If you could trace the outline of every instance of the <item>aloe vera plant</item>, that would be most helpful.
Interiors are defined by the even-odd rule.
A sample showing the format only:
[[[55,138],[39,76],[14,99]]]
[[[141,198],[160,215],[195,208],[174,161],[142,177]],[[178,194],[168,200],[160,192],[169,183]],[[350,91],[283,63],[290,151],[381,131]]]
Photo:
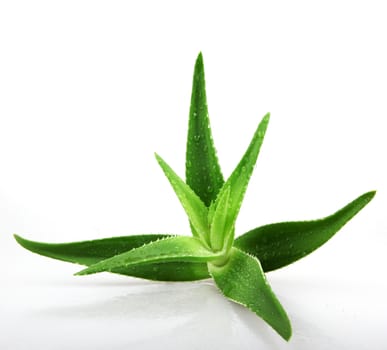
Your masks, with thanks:
[[[206,97],[204,71],[202,55],[200,53],[195,64],[189,121],[186,161],[186,182],[182,180],[162,158],[156,154],[156,158],[182,205],[189,219],[193,237],[155,234],[126,236],[79,242],[54,244],[31,241],[15,235],[17,242],[28,250],[48,257],[88,266],[76,275],[86,275],[105,271],[153,280],[164,281],[193,281],[212,277],[217,287],[227,298],[248,308],[264,320],[287,341],[291,335],[291,324],[286,313],[267,282],[264,273],[288,265],[312,252],[326,242],[374,197],[374,191],[363,194],[335,213],[320,220],[277,223],[256,228],[235,239],[235,223],[269,123],[269,114],[265,115],[259,124],[247,149],[241,160],[227,180],[224,180],[218,161],[210,129]]]

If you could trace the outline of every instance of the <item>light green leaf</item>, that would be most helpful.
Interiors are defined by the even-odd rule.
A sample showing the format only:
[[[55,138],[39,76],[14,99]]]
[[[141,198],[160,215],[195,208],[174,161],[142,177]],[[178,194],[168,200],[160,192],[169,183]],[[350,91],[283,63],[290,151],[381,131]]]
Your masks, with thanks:
[[[215,202],[211,202],[211,203],[208,209],[208,221],[210,224],[213,220],[213,215],[214,217],[216,207]]]
[[[207,216],[208,214],[208,209],[199,197],[195,193],[171,168],[158,154],[155,154],[157,160],[171,184],[182,205],[185,210],[194,229],[192,234],[201,239],[204,243],[209,244],[209,229]]]
[[[205,86],[205,80],[203,60],[201,52],[197,58],[194,71],[189,121],[186,157],[186,182],[208,207],[212,201],[214,201],[218,193],[224,182],[223,177],[218,161],[212,137],[209,120]]]
[[[211,215],[210,236],[211,247],[216,251],[222,250],[224,243],[224,238],[230,233],[226,231],[226,224],[229,214],[228,210],[229,202],[230,191],[230,187],[227,187],[226,190],[221,193],[214,212],[213,211],[212,207],[210,207],[211,211]]]
[[[215,206],[219,205],[219,201],[223,198],[223,192],[230,188],[230,194],[228,198],[228,206],[227,217],[224,229],[229,235],[224,237],[224,243],[227,250],[231,248],[233,242],[234,230],[233,228],[239,212],[243,199],[245,193],[252,173],[262,144],[269,120],[271,114],[267,113],[258,126],[247,150],[241,160],[220,191],[216,201]]]
[[[271,289],[266,279],[258,259],[247,254],[235,248],[233,248],[228,262],[224,265],[219,267],[209,263],[209,271],[219,289],[227,298],[248,308],[260,317],[265,321],[287,341],[291,336],[291,324],[285,311]]]
[[[49,243],[37,242],[25,239],[15,234],[14,236],[17,242],[25,248],[35,253],[48,257],[64,261],[88,266],[141,246],[145,244],[165,238],[172,237],[171,235],[149,234],[147,235],[138,235],[117,237],[86,241],[66,243]],[[130,266],[114,269],[110,272],[136,277],[153,280],[166,281],[191,281],[209,278],[207,263],[177,262],[170,262],[168,263],[158,263],[143,265]]]
[[[193,237],[177,236],[155,241],[143,246],[115,256],[111,258],[101,261],[77,273],[76,275],[84,275],[107,271],[111,271],[117,268],[124,268],[130,266],[155,263],[178,262],[184,262],[201,263],[211,261],[219,258],[220,254],[213,253],[205,248],[201,241]]]
[[[260,261],[264,270],[269,271],[277,269],[292,263],[297,260],[307,255],[315,250],[326,242],[354,216],[365,206],[371,201],[375,194],[375,190],[364,194],[359,197],[332,215],[322,219],[313,221],[287,222],[271,224],[254,229],[237,238],[234,243],[235,246],[244,251],[257,257]]]

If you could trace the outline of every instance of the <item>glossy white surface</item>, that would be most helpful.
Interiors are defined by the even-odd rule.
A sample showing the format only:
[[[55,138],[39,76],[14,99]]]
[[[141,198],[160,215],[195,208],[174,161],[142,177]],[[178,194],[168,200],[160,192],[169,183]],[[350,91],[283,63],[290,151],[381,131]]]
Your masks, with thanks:
[[[386,267],[387,235],[386,212],[387,204],[386,129],[387,63],[385,6],[382,1],[352,2],[326,1],[318,5],[309,1],[238,1],[238,5],[223,1],[94,1],[4,1],[0,3],[0,350],[103,349],[318,349],[385,350],[387,339]],[[223,172],[227,176],[234,169],[261,117],[270,110],[272,116],[266,138],[237,223],[237,234],[264,224],[281,221],[315,219],[332,213],[367,190],[379,190],[374,200],[328,244],[304,260],[267,276],[293,323],[293,336],[288,344],[250,312],[223,299],[211,282],[166,284],[108,275],[72,277],[80,267],[34,255],[20,248],[11,237],[14,232],[33,240],[63,242],[139,233],[166,233],[189,234],[189,228],[183,211],[152,155],[155,150],[183,177],[185,142],[194,61],[199,50],[203,51],[207,81],[208,99],[214,138]]]
[[[104,275],[79,278],[70,275],[74,268],[64,267],[57,263],[33,256],[23,270],[17,268],[12,277],[7,275],[1,291],[1,307],[2,349],[103,349],[107,348],[122,349],[133,347],[140,349],[164,348],[177,349],[212,349],[220,346],[225,349],[234,349],[242,346],[247,349],[347,349],[383,349],[386,342],[385,327],[387,320],[387,309],[385,301],[386,286],[384,282],[373,281],[369,276],[356,277],[352,270],[353,281],[348,278],[351,272],[344,275],[333,271],[331,277],[318,268],[316,277],[305,269],[295,266],[268,275],[271,284],[290,316],[294,334],[287,344],[263,322],[245,309],[224,299],[210,281],[191,283],[155,283],[115,276]],[[51,268],[43,267],[50,262]],[[44,271],[38,273],[34,267]],[[308,265],[305,260],[299,264]]]

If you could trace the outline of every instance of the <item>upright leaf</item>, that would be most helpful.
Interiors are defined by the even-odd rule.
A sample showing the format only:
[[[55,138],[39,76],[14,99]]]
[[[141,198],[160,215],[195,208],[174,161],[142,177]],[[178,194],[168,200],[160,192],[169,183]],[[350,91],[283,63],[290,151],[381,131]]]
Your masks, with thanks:
[[[186,212],[193,227],[194,227],[193,234],[207,244],[209,243],[209,231],[207,214],[208,216],[208,209],[199,197],[195,193],[171,168],[159,155],[155,154],[157,160],[171,184],[174,190]]]
[[[322,219],[313,221],[289,222],[277,223],[263,226],[252,230],[237,238],[234,243],[235,246],[244,251],[257,257],[261,263],[264,271],[269,271],[277,269],[292,263],[297,260],[311,253],[326,242],[354,216],[365,206],[371,201],[375,194],[375,190],[362,195],[332,215]]]
[[[66,243],[49,243],[37,242],[25,239],[15,234],[14,236],[17,242],[25,248],[35,253],[48,257],[64,261],[88,266],[141,246],[145,244],[165,238],[172,237],[171,235],[163,235],[159,234],[149,235],[138,235],[117,237],[86,241]],[[181,262],[170,262],[166,263],[157,263],[142,265],[130,266],[114,269],[110,272],[129,276],[161,281],[193,281],[208,278],[209,276],[206,263]]]
[[[247,254],[233,247],[229,260],[225,265],[218,267],[209,263],[209,271],[220,291],[229,299],[246,307],[255,313],[265,321],[286,340],[289,340],[291,333],[291,325],[286,313],[271,289],[266,279],[258,259]]]
[[[241,206],[243,199],[245,193],[252,173],[262,144],[269,120],[271,114],[267,113],[258,126],[251,141],[249,146],[241,160],[220,191],[215,204],[217,206],[221,198],[223,198],[223,192],[230,188],[230,194],[228,200],[228,208],[225,226],[225,232],[229,233],[229,236],[224,237],[224,241],[227,249],[231,248],[233,241],[234,230],[233,228]]]
[[[207,103],[205,85],[205,80],[203,60],[201,52],[197,58],[194,71],[189,120],[186,159],[186,179],[187,183],[208,207],[212,201],[214,201],[218,193],[224,182],[223,177],[218,161],[212,137],[209,120]]]
[[[229,233],[226,230],[226,223],[228,215],[228,210],[230,191],[230,187],[227,187],[225,191],[222,192],[220,197],[218,201],[217,200],[217,205],[214,211],[212,206],[210,206],[209,219],[211,215],[210,236],[211,247],[215,250],[218,251],[223,248],[225,236]]]

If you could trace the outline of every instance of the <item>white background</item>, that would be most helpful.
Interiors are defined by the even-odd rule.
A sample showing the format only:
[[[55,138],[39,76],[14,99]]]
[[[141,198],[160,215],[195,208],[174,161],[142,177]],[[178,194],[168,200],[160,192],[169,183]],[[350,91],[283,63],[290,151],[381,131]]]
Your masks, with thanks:
[[[382,1],[238,1],[160,1],[1,1],[0,10],[0,349],[183,349],[385,349],[387,340],[386,269],[387,227],[385,217],[387,201],[386,142],[387,94],[387,12]],[[198,283],[156,283],[105,274],[83,277],[72,276],[80,267],[34,255],[19,247],[11,237],[14,232],[34,240],[62,242],[141,233],[165,233],[190,234],[185,215],[152,155],[155,150],[183,177],[184,173],[185,144],[194,60],[200,50],[204,54],[208,99],[214,139],[225,176],[229,175],[247,146],[257,124],[266,112],[271,111],[271,123],[237,223],[237,234],[270,222],[313,219],[328,215],[368,190],[379,190],[374,200],[319,251],[287,268],[268,274],[268,279],[290,316],[294,335],[288,344],[252,313],[223,299],[210,281]]]

